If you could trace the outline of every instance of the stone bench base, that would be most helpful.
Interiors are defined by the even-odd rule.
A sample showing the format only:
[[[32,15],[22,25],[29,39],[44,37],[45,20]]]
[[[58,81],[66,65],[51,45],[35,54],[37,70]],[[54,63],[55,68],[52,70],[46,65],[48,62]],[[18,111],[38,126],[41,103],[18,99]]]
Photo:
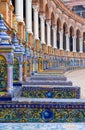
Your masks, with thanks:
[[[43,81],[35,80],[31,80],[22,84],[25,85],[53,85],[51,86],[56,85],[63,85],[68,86],[66,85],[71,86],[72,86],[72,82],[70,81],[49,81],[51,80],[47,81],[45,81],[41,80]]]
[[[24,87],[23,85],[22,92],[21,96],[23,97],[34,98],[75,98],[79,99],[80,97],[80,88],[78,87],[71,87],[69,86],[65,87],[51,86],[53,87],[49,86],[41,86],[43,85],[39,86],[38,85],[36,86],[31,86],[30,88],[30,84],[28,87]]]
[[[80,100],[62,100],[56,100],[48,99],[50,100],[44,99],[45,100],[37,99],[26,99],[30,102],[24,101],[22,103],[22,99],[15,101],[17,102],[4,103],[0,103],[0,123],[5,122],[30,122],[34,123],[39,122],[39,123],[48,122],[52,123],[55,122],[62,122],[60,123],[67,122],[85,122],[85,102]],[[19,100],[20,102],[17,101]]]

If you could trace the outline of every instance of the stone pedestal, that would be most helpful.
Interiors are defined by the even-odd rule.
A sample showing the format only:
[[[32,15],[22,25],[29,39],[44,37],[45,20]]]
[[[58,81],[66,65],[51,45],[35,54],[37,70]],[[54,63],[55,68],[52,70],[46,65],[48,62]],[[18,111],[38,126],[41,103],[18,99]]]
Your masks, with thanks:
[[[34,38],[32,33],[29,33],[28,36],[29,41],[28,42],[28,46],[33,47]]]
[[[38,39],[35,40],[36,47],[36,51],[39,52],[40,48],[40,40]]]
[[[50,46],[48,46],[48,54],[52,54],[52,47]]]
[[[55,56],[58,55],[58,49],[56,48],[54,48],[54,54]]]
[[[42,51],[45,53],[47,53],[47,48],[46,44],[42,44]]]
[[[64,56],[64,50],[60,50],[60,56]]]

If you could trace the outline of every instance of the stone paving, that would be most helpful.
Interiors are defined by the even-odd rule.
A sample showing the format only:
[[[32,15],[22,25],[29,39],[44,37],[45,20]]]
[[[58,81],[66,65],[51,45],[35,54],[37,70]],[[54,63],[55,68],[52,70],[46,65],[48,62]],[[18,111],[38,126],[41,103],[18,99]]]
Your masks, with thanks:
[[[0,124],[0,130],[85,130],[85,123],[13,123],[5,124],[7,123],[4,123]]]
[[[80,88],[81,94],[81,98],[84,98],[85,100],[85,69],[81,69],[83,70],[79,70],[68,72],[66,72],[65,75],[66,76],[68,81],[72,81],[73,85],[75,86],[79,86]]]

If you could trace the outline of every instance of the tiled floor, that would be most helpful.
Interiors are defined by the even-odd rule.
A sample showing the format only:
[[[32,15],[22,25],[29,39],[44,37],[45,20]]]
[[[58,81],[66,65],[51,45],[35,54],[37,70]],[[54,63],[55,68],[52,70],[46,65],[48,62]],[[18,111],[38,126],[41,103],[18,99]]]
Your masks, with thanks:
[[[78,70],[68,73],[69,72],[65,73],[66,78],[67,76],[68,82],[69,80],[72,81],[74,86],[80,86],[81,90],[81,98],[85,98],[85,69],[81,69],[83,70]]]
[[[3,123],[1,124],[0,125],[0,130],[85,130],[85,123],[21,123],[23,124],[18,123],[14,124],[16,123],[11,123],[5,124],[7,123]]]

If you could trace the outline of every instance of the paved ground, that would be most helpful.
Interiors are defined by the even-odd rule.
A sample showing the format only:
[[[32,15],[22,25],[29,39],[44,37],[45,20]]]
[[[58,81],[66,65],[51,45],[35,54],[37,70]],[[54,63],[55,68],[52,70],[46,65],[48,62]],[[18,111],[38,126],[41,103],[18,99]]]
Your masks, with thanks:
[[[73,82],[73,85],[80,86],[81,90],[81,98],[84,98],[85,100],[85,69],[81,69],[83,70],[76,70],[68,73],[67,71],[65,74],[65,75],[67,78],[69,80]]]

